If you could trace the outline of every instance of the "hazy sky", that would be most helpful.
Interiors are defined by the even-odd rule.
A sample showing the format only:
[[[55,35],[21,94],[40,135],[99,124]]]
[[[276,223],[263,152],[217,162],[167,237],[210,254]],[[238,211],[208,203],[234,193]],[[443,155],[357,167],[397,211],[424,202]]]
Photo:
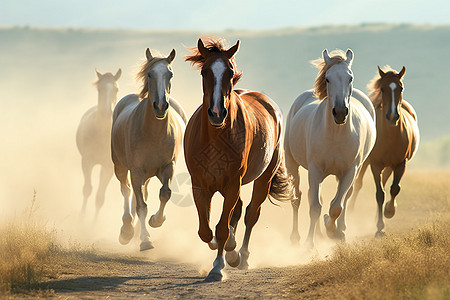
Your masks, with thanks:
[[[188,29],[220,30],[231,29],[271,29],[289,27],[301,27],[334,24],[354,24],[379,22],[390,23],[450,24],[450,0],[307,0],[218,0],[163,0],[159,1],[145,0],[0,0],[0,26],[73,27],[115,28],[150,29]]]

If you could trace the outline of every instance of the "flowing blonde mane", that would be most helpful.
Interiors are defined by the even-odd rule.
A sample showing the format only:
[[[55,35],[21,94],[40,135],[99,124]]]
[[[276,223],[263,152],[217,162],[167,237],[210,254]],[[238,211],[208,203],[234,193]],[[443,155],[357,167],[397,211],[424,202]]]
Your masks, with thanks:
[[[327,96],[327,91],[326,72],[333,66],[342,62],[346,61],[346,54],[341,50],[335,50],[330,53],[330,63],[326,64],[323,58],[319,58],[311,61],[310,63],[314,66],[320,70],[316,78],[314,85],[314,95],[320,100],[324,100]]]
[[[375,75],[371,81],[367,84],[367,88],[369,92],[369,97],[373,104],[375,108],[379,108],[381,105],[382,100],[381,93],[381,82],[382,77],[380,76],[378,70]],[[382,69],[386,74],[391,76],[399,73],[388,65],[385,65]]]
[[[154,64],[162,60],[166,60],[166,58],[164,57],[153,57],[150,61],[146,59],[144,63],[142,64],[141,68],[136,77],[138,81],[143,81],[142,88],[140,93],[139,96],[141,100],[147,97],[148,97],[148,72],[152,67]]]

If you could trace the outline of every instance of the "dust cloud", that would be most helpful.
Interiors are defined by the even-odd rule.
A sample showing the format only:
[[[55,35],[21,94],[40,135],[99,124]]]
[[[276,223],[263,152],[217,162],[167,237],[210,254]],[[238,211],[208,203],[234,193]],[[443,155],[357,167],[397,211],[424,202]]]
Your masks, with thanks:
[[[216,254],[197,235],[198,225],[197,212],[192,202],[181,205],[170,200],[165,211],[167,219],[161,228],[149,230],[154,249],[140,253],[138,233],[129,245],[121,246],[118,241],[123,211],[123,201],[118,181],[114,176],[107,189],[105,202],[96,221],[94,219],[96,190],[98,185],[99,167],[93,168],[93,192],[88,202],[86,215],[81,215],[83,178],[81,170],[81,158],[75,145],[75,134],[82,114],[97,103],[97,91],[92,84],[96,79],[94,67],[90,64],[83,66],[81,61],[71,63],[79,65],[76,73],[71,69],[41,63],[31,67],[28,74],[10,68],[9,76],[1,76],[3,116],[0,120],[2,147],[2,164],[0,172],[0,187],[2,194],[0,205],[0,220],[25,220],[30,216],[24,213],[35,198],[32,217],[51,230],[56,230],[65,244],[78,243],[102,251],[143,257],[147,259],[196,264],[200,270],[209,270]],[[249,262],[251,267],[284,266],[306,263],[315,258],[322,258],[331,253],[334,243],[325,238],[317,242],[317,251],[311,253],[303,247],[309,225],[306,173],[302,171],[302,184],[303,196],[299,216],[301,244],[293,247],[289,239],[292,223],[292,212],[289,202],[276,206],[267,201],[263,205],[260,218],[253,231],[250,243],[250,254]],[[201,102],[201,81],[199,75],[177,56],[175,66],[175,75],[172,85],[172,94],[183,106],[189,117]],[[370,190],[372,183],[367,181],[360,195],[356,210],[348,213],[348,222],[347,236],[348,240],[374,234],[375,230],[375,206],[374,193]],[[140,83],[135,82],[136,66],[144,54],[145,46],[139,50],[122,54],[130,60],[114,61],[96,65],[100,72],[116,72],[119,67],[125,71],[118,83],[119,89],[118,100],[129,93],[139,93]],[[183,198],[187,202],[192,197],[182,153],[177,164],[175,176],[178,182],[172,184],[174,197]],[[148,218],[157,211],[159,204],[158,196],[160,184],[154,177],[149,185]],[[336,190],[336,182],[331,178],[326,180],[323,190],[324,200],[322,213],[326,213]],[[211,225],[213,231],[221,213],[222,196],[214,195]],[[252,185],[243,187],[242,198],[246,206],[250,200]],[[237,239],[239,248],[243,238],[244,227],[243,216],[238,224]],[[193,79],[198,83],[195,87],[190,86]],[[322,216],[319,223],[324,224]]]

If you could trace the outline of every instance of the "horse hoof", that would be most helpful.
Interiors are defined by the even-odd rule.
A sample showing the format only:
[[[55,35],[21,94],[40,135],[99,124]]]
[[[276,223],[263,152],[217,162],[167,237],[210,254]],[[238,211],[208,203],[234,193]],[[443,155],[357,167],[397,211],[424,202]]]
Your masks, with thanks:
[[[291,244],[294,245],[298,245],[300,241],[300,236],[298,232],[293,232],[290,237]]]
[[[140,251],[142,251],[149,250],[154,248],[151,242],[149,241],[144,241],[146,242],[141,242],[140,247]]]
[[[248,259],[250,252],[241,250],[239,254],[240,254],[240,265],[239,263],[238,269],[243,270],[247,270],[249,266],[248,261]]]
[[[211,271],[205,279],[205,282],[212,282],[221,281],[223,277],[222,273],[220,272],[215,272]]]
[[[134,235],[134,229],[132,225],[124,225],[121,227],[121,231],[119,236],[119,240],[120,244],[124,245],[128,244],[133,237]]]
[[[213,239],[209,242],[208,243],[209,248],[212,250],[217,250],[218,246],[217,242],[215,237],[213,237]]]
[[[396,207],[396,203],[393,204],[395,205],[391,205],[391,201],[390,201],[386,203],[384,211],[384,216],[387,218],[392,218],[395,214]]]
[[[386,236],[386,233],[382,231],[377,231],[375,235],[375,238],[382,238]]]
[[[161,226],[164,222],[166,220],[166,216],[163,216],[159,221],[156,217],[156,215],[152,215],[148,222],[151,227],[153,228],[157,228]]]
[[[324,217],[324,224],[326,228],[327,234],[330,238],[330,234],[331,234],[336,230],[336,226],[335,222],[331,222],[331,219],[329,215],[327,214],[325,214]]]
[[[236,247],[237,244],[234,238],[233,236],[233,238],[230,236],[225,246],[225,250],[228,251],[233,251]]]
[[[233,250],[233,251],[226,252],[225,257],[226,260],[228,264],[232,267],[238,267],[240,263],[241,259],[240,254],[236,251]]]

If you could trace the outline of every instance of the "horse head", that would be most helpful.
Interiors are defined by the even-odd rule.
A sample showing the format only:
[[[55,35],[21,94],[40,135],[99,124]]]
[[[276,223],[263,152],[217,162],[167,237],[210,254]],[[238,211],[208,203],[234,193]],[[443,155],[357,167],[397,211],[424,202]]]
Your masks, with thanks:
[[[380,87],[382,102],[382,108],[385,114],[388,124],[395,127],[398,123],[400,117],[400,113],[399,107],[401,106],[403,94],[403,84],[402,79],[406,71],[405,65],[399,73],[392,70],[385,72],[378,66],[378,70],[380,77]]]
[[[99,92],[99,96],[98,107],[100,111],[112,112],[113,107],[116,106],[118,89],[117,82],[120,77],[122,72],[120,68],[119,68],[115,75],[109,72],[102,74],[97,69],[95,70],[97,75],[98,80],[95,83]]]
[[[330,57],[327,50],[325,49],[322,55],[325,63],[325,67],[329,67],[325,74],[327,95],[328,101],[331,101],[332,107],[332,112],[334,119],[337,124],[345,124],[349,113],[349,109],[353,86],[353,73],[351,69],[351,66],[354,54],[350,49],[347,50],[345,60],[343,58],[334,56]]]
[[[240,42],[239,41],[233,46],[227,50],[219,49],[215,47],[207,48],[200,38],[198,41],[198,50],[204,61],[201,70],[203,81],[204,105],[208,108],[207,112],[211,125],[218,127],[222,126],[228,113],[227,104],[231,95],[235,81],[235,75],[234,56],[238,50]]]
[[[167,114],[167,110],[170,106],[168,101],[171,87],[171,80],[173,76],[172,63],[176,54],[175,49],[172,50],[168,57],[158,58],[160,57],[153,57],[149,49],[147,47],[146,54],[147,62],[148,66],[146,74],[147,78],[146,82],[147,86],[143,88],[148,92],[148,98],[152,103],[154,109],[155,115],[157,119],[164,119]]]

